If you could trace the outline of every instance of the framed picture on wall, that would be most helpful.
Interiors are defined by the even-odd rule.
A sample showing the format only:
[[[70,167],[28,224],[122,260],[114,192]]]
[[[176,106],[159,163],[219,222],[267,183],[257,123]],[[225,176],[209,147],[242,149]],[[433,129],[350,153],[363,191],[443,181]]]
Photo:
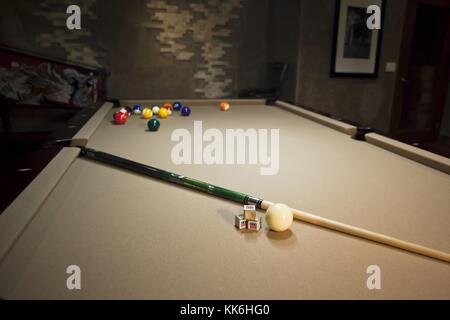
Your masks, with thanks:
[[[347,77],[376,78],[378,74],[378,67],[381,44],[384,12],[384,0],[336,0],[334,33],[330,77]],[[370,30],[367,26],[366,21],[372,15],[367,13],[367,7],[371,5],[377,5],[381,10],[381,29]]]

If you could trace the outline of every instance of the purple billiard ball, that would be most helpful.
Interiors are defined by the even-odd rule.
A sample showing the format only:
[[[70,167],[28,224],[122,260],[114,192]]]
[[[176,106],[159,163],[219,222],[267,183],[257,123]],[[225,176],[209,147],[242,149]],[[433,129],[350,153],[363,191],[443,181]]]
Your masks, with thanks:
[[[132,113],[132,109],[130,107],[126,106],[125,108],[127,111],[130,116]]]
[[[182,107],[181,111],[181,115],[184,116],[189,116],[191,112],[190,108],[186,106],[185,106],[183,107]]]

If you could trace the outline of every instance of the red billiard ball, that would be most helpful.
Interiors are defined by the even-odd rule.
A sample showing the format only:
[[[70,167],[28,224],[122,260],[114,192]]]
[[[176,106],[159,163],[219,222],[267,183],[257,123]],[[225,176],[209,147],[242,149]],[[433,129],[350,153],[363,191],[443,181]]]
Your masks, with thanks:
[[[126,108],[121,108],[119,112],[124,113],[127,117],[128,118],[131,114],[131,112],[130,114]]]
[[[128,117],[126,113],[118,112],[114,115],[114,121],[116,125],[125,124]]]

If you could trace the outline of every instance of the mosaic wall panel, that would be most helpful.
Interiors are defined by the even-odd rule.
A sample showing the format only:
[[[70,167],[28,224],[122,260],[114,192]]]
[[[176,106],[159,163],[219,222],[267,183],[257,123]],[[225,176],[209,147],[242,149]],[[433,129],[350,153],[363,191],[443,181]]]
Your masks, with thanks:
[[[231,21],[239,18],[236,12],[238,8],[242,7],[241,0],[213,0],[187,3],[162,0],[155,0],[147,4],[151,14],[151,21],[144,24],[146,28],[157,30],[157,39],[162,53],[168,53],[172,55],[179,61],[191,61],[198,64],[193,66],[195,70],[194,77],[196,84],[195,92],[199,97],[214,98],[230,96],[232,80],[231,71],[231,59],[227,55],[227,49],[232,48],[232,29],[230,25]]]
[[[49,47],[56,44],[60,46],[65,51],[67,60],[95,66],[100,66],[99,59],[103,55],[88,44],[90,42],[96,42],[92,39],[92,35],[88,28],[83,27],[85,24],[98,19],[97,15],[94,12],[93,8],[97,0],[79,0],[75,3],[81,8],[82,19],[81,17],[81,30],[68,30],[66,27],[66,20],[68,16],[66,9],[69,5],[74,4],[73,0],[47,0],[40,3],[41,10],[34,12],[34,16],[40,16],[46,19],[49,23],[53,31],[46,33],[40,33],[36,39],[39,45],[43,47]]]

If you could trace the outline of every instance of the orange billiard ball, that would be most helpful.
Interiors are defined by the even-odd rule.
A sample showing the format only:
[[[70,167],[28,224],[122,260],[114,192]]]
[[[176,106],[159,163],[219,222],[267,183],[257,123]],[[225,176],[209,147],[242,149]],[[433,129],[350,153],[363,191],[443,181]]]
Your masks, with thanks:
[[[224,102],[220,103],[220,109],[223,111],[227,111],[230,107],[230,106],[228,102]]]

